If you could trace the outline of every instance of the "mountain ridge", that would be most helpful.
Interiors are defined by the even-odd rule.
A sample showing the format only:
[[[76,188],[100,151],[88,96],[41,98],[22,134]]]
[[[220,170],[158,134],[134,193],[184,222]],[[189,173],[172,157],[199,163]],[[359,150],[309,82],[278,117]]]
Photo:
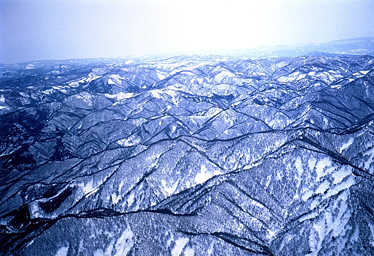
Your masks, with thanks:
[[[179,56],[167,59],[108,62],[79,60],[42,62],[28,70],[27,64],[7,65],[0,70],[0,187],[1,253],[5,255],[49,255],[53,254],[82,255],[182,255],[311,255],[371,255],[374,251],[373,186],[374,132],[374,57],[367,55],[322,54],[315,56],[266,58],[201,56]]]

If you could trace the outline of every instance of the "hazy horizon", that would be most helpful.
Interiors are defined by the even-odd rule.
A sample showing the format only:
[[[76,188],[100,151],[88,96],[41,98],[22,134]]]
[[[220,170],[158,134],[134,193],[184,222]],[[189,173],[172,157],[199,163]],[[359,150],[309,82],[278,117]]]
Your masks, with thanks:
[[[337,40],[366,37],[374,37],[374,1],[364,0],[334,0],[322,1],[302,0],[298,1],[292,0],[278,1],[274,0],[254,1],[235,0],[228,2],[221,1],[143,0],[115,0],[105,1],[39,0],[35,1],[27,0],[16,1],[8,0],[0,0],[0,63],[15,63],[45,59],[101,58],[135,56],[210,52],[251,49],[263,46],[291,45],[329,42]]]

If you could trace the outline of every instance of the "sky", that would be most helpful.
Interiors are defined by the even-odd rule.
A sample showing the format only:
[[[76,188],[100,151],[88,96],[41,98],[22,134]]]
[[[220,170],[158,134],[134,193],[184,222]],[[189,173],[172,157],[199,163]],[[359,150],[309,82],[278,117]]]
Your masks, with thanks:
[[[309,43],[319,43],[342,39],[362,37],[374,37],[374,0],[226,0],[91,0],[0,0],[0,63],[14,63],[44,59],[57,59],[136,56],[170,54],[193,53],[255,48],[261,46],[291,45]]]

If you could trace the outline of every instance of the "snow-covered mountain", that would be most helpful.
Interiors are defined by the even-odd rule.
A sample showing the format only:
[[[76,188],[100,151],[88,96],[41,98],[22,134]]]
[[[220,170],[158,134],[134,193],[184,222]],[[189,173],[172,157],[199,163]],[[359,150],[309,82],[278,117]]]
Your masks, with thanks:
[[[46,61],[0,66],[0,250],[3,255],[288,255],[374,255],[374,57],[367,55],[345,55],[320,53],[296,57],[266,58],[253,59],[245,56],[182,56],[165,59],[136,59]]]

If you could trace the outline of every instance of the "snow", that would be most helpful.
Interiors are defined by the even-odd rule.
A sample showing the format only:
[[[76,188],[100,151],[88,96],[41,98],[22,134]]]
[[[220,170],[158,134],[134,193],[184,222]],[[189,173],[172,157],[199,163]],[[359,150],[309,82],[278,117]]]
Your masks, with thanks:
[[[103,76],[99,76],[94,73],[91,73],[87,76],[89,77],[85,77],[75,82],[82,83],[88,83],[101,77]]]
[[[219,170],[214,170],[213,175],[215,176],[220,175],[223,173]]]
[[[121,181],[118,188],[118,192],[121,192],[122,191],[122,187],[123,187],[125,181],[123,180],[121,180]]]
[[[27,243],[26,247],[27,247],[31,246],[34,242],[34,240],[31,240],[31,241]]]
[[[173,233],[171,233],[169,239],[167,241],[167,245],[170,246],[172,241],[173,241],[174,237]]]
[[[131,98],[135,95],[132,93],[128,93],[120,92],[116,94],[104,94],[107,98],[114,99],[116,99],[118,101]]]
[[[314,76],[315,75],[315,71],[310,71],[308,74],[308,76]]]
[[[324,219],[321,219],[313,225],[314,232],[311,232],[310,245],[311,247],[315,249],[310,255],[317,255],[317,254],[320,249],[325,236],[324,229]]]
[[[348,149],[349,145],[350,147],[354,141],[354,138],[350,138],[347,142],[342,145],[339,151],[341,154],[344,150]]]
[[[308,166],[310,170],[313,170],[316,164],[317,160],[314,158],[310,158],[308,161]]]
[[[321,194],[325,192],[330,186],[330,183],[329,182],[325,180],[323,183],[321,183],[315,192],[317,194]]]
[[[27,70],[35,69],[36,68],[35,65],[32,64],[28,64],[26,67]]]
[[[301,72],[295,72],[291,74],[290,74],[287,76],[282,76],[278,78],[278,81],[284,83],[291,82],[295,80],[299,77],[300,73]],[[304,76],[305,78],[305,75]]]
[[[311,219],[315,219],[313,218],[317,217],[318,213],[317,211],[314,211],[305,215],[300,218],[299,217],[299,222],[301,223],[305,221]]]
[[[283,174],[279,171],[277,171],[276,176],[277,174],[276,179],[278,181],[279,181],[283,178]]]
[[[175,246],[172,251],[172,256],[179,256],[181,255],[184,248],[188,242],[190,240],[187,238],[178,238],[175,242]]]
[[[332,85],[331,88],[336,89],[341,89],[342,87],[343,86],[338,84],[336,85]]]
[[[79,86],[79,83],[77,82],[71,82],[70,81],[69,86],[75,88]]]
[[[354,73],[353,76],[358,77],[356,78],[360,78],[364,76],[370,72],[370,70],[366,70],[368,71],[362,71]]]
[[[235,74],[232,73],[226,70],[222,70],[222,71],[214,76],[214,80],[219,83],[223,81],[221,80],[223,80],[230,77],[235,77]]]
[[[169,90],[165,90],[165,93],[172,97],[172,101],[174,105],[179,106],[179,104],[181,100],[179,100],[177,96],[178,96],[177,92],[175,90],[167,89]]]
[[[140,138],[136,136],[134,134],[125,139],[121,139],[117,141],[117,144],[121,145],[119,146],[128,147],[135,146],[139,144],[140,142]]]
[[[315,208],[320,204],[320,199],[316,199],[318,200],[313,200],[311,204],[310,205],[310,209],[314,209]]]
[[[174,193],[177,187],[179,182],[175,182],[172,186],[168,186],[166,181],[163,179],[162,178],[161,182],[163,189],[166,193],[166,195],[170,195]]]
[[[302,197],[302,200],[305,201],[306,201],[314,194],[313,191],[309,190],[305,193],[304,194]]]
[[[127,201],[127,202],[130,207],[134,202],[134,196],[135,198],[134,193],[131,193],[128,198]]]
[[[156,72],[159,79],[162,80],[166,78],[166,76],[160,72]]]
[[[125,230],[117,241],[116,245],[115,246],[115,252],[114,256],[120,256],[127,255],[129,251],[130,251],[134,244],[134,234],[131,229],[130,226],[127,226],[126,230]]]
[[[29,208],[30,214],[33,218],[37,218],[41,217],[41,211],[40,213],[39,203],[36,201],[29,203]]]
[[[250,200],[251,204],[252,205],[262,208],[264,208],[264,206],[257,201],[252,199]]]
[[[211,107],[205,114],[204,116],[207,117],[211,118],[212,117],[218,115],[222,110],[221,108],[217,107]]]
[[[330,189],[326,195],[326,198],[333,196],[339,193],[340,191],[345,190],[349,188],[353,185],[355,184],[355,180],[354,176],[350,176],[347,180],[341,183]]]
[[[336,200],[334,203],[334,209],[338,210],[338,215],[334,218],[334,222],[329,225],[329,229],[333,231],[333,235],[336,236],[341,235],[341,231],[344,230],[345,225],[347,224],[351,215],[350,211],[348,211],[348,207],[347,203],[349,191],[345,190],[339,197],[340,200]]]
[[[61,247],[57,252],[55,255],[56,256],[67,256],[69,247]]]
[[[209,256],[211,256],[213,253],[214,246],[212,242],[207,252]]]
[[[272,176],[270,175],[268,175],[266,179],[266,182],[265,187],[268,187],[270,184]]]
[[[302,162],[300,157],[297,157],[296,162],[295,160],[295,165],[297,171],[298,171],[297,175],[298,173],[297,177],[294,177],[297,179],[298,183],[297,187],[298,185],[298,188],[301,182],[301,178],[303,173]]]
[[[331,166],[332,162],[331,162],[330,158],[326,157],[327,158],[324,158],[318,162],[315,169],[317,176],[316,180],[319,181],[321,177],[325,175],[327,171],[326,170],[327,167]]]
[[[308,254],[310,256],[318,255],[319,252],[325,239],[326,235],[330,234],[336,237],[343,236],[342,232],[347,224],[351,216],[351,212],[348,209],[347,201],[348,197],[348,191],[344,191],[334,203],[331,209],[326,209],[325,213],[321,215],[319,219],[314,223],[309,239],[310,246],[312,249],[312,253]]]
[[[83,252],[83,244],[84,242],[82,238],[79,243],[79,245],[78,254],[82,252]]]
[[[122,190],[122,188],[125,183],[124,179],[123,181],[122,179],[118,186],[118,192],[121,192]]]
[[[350,169],[346,168],[342,168],[332,174],[332,179],[333,177],[334,181],[333,183],[336,184],[340,183],[344,178],[352,173]]]
[[[147,120],[144,118],[139,118],[135,119],[132,121],[134,125],[139,126],[146,122]]]
[[[107,81],[108,84],[119,85],[121,84],[121,77],[118,75],[110,75],[108,79],[108,83]]]
[[[177,126],[176,125],[172,125],[171,128],[170,133],[173,134],[176,130]]]
[[[67,88],[63,86],[53,86],[52,88],[61,92],[65,94],[69,93],[68,92]]]
[[[93,187],[93,180],[91,179],[88,183],[84,184],[86,183],[80,183],[80,187],[82,188],[84,194],[87,194],[92,191]]]
[[[111,197],[113,204],[117,204],[121,198],[121,196],[116,194],[117,193],[113,193],[112,192]]]
[[[324,127],[327,127],[329,123],[327,118],[325,117],[323,117],[324,125]]]
[[[94,252],[94,256],[106,256],[103,250],[102,249],[98,249]]]
[[[298,80],[304,79],[306,76],[306,74],[300,74],[297,79]]]
[[[214,176],[209,172],[207,172],[207,168],[203,165],[202,164],[200,171],[201,172],[197,174],[195,178],[195,182],[198,184],[202,184],[203,183],[212,177]]]
[[[367,70],[365,71],[360,71],[361,74],[364,75],[368,74],[370,71],[371,70]]]
[[[41,91],[42,93],[47,95],[51,95],[54,91],[53,89],[49,89]]]
[[[154,89],[156,90],[150,90],[151,95],[155,98],[160,99],[162,98],[161,93],[162,95],[162,91],[160,90]]]
[[[273,230],[267,229],[267,234],[266,235],[269,240],[273,240],[271,239],[274,238],[275,234],[275,232],[271,231]]]
[[[192,248],[188,247],[187,247],[184,252],[184,255],[187,256],[194,256],[194,250]]]
[[[107,248],[105,252],[107,256],[108,255],[112,255],[112,253],[114,248],[114,244],[115,240],[112,240]]]

